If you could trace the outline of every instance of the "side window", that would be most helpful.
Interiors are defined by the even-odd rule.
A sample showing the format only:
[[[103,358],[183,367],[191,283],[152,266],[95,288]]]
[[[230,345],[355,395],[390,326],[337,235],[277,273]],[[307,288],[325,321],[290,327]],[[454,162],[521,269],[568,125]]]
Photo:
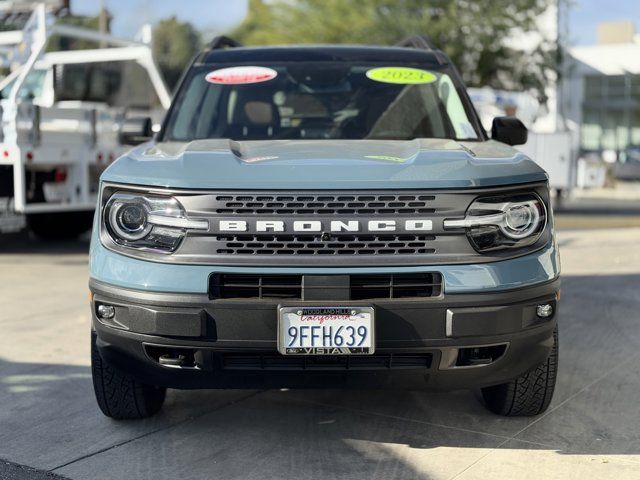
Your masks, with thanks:
[[[123,78],[121,62],[105,62],[101,63],[89,64],[89,87],[86,98],[89,101],[106,103],[111,106],[115,103],[114,101],[121,87]]]
[[[80,101],[85,100],[88,92],[89,64],[67,64],[63,65],[54,65],[54,88],[56,101]]]
[[[97,62],[93,63],[56,65],[54,69],[54,83],[57,101],[73,100],[105,103],[110,106],[145,109],[160,107],[160,101],[145,69],[134,61],[121,61],[119,62]]]
[[[446,109],[453,128],[455,132],[455,136],[460,139],[477,139],[477,134],[470,122],[461,100],[452,81],[448,75],[442,75],[438,83],[438,89],[439,95]]]
[[[206,89],[204,95],[202,102],[197,107],[200,111],[197,117],[197,122],[195,126],[195,137],[198,138],[208,138],[212,133],[212,128],[217,125],[214,120],[218,114],[218,110],[220,101],[221,89]],[[185,132],[185,137],[189,132]]]
[[[115,106],[145,109],[159,108],[161,105],[159,98],[146,70],[135,61],[117,62],[121,72],[121,80],[116,91],[113,92],[112,100],[111,104]]]
[[[195,126],[194,124],[200,121],[200,109],[202,105],[202,99],[205,93],[208,89],[208,84],[202,78],[192,79],[191,87],[188,91],[188,95],[183,94],[184,98],[179,108],[175,110],[174,115],[171,120],[170,128],[172,137],[178,139],[184,139],[189,138],[189,134]]]
[[[54,66],[54,87],[57,101],[85,101],[105,103],[112,105],[122,81],[121,67],[120,62],[95,62],[97,63],[74,64],[62,64]]]

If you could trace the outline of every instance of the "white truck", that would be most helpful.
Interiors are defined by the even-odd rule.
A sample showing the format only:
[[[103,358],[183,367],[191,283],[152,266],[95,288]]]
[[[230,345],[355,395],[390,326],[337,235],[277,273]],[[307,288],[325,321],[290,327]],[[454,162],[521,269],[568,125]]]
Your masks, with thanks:
[[[131,145],[142,142],[152,135],[154,124],[160,121],[170,103],[170,95],[154,62],[150,45],[150,29],[143,30],[140,41],[125,40],[91,30],[56,23],[44,3],[35,6],[22,30],[0,32],[0,65],[13,70],[0,84],[0,233],[16,231],[28,227],[39,237],[49,239],[75,237],[90,228],[97,197],[98,178],[103,169]],[[51,35],[92,40],[105,46],[97,49],[51,52],[44,52]]]

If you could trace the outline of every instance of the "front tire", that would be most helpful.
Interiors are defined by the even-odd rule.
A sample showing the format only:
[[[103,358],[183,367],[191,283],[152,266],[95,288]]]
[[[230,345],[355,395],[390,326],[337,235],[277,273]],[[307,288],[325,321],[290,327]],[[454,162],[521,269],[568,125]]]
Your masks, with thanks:
[[[540,414],[547,410],[554,392],[558,366],[558,333],[556,328],[553,334],[554,344],[547,361],[532,370],[510,382],[481,389],[486,407],[494,413],[505,416],[532,416]]]
[[[92,331],[91,338],[91,353],[93,385],[96,398],[100,410],[108,417],[119,420],[130,419],[140,419],[149,417],[157,413],[163,405],[166,393],[166,388],[142,384],[131,376],[115,368],[102,358],[96,345],[96,335]]]

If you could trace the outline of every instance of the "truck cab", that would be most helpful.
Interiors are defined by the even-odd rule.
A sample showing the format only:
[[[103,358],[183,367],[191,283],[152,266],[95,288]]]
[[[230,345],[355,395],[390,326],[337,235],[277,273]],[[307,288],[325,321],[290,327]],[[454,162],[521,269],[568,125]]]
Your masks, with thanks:
[[[154,122],[158,128],[170,102],[170,97],[151,55],[150,45],[142,42],[118,39],[89,30],[57,24],[47,17],[43,4],[35,7],[24,29],[2,38],[20,42],[4,49],[0,61],[14,69],[0,84],[0,115],[2,119],[0,130],[0,233],[19,230],[27,226],[38,236],[45,239],[72,238],[90,229],[98,192],[98,179],[105,167],[130,147],[150,137]],[[53,34],[91,39],[105,43],[106,48],[45,52],[48,40]],[[144,138],[135,138],[127,134],[132,124],[145,126]]]

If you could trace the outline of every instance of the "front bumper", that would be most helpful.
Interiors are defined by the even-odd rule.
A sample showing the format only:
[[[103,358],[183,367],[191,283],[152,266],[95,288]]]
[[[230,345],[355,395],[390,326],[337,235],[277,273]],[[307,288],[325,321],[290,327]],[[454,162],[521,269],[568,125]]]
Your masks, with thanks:
[[[556,326],[559,279],[517,289],[484,293],[446,293],[438,298],[371,301],[340,301],[340,306],[373,305],[376,315],[376,351],[374,357],[359,359],[332,357],[282,357],[277,352],[277,301],[253,300],[213,300],[206,294],[142,292],[93,280],[89,284],[93,293],[92,312],[97,345],[103,358],[146,383],[176,388],[277,388],[330,387],[475,388],[503,383],[517,377],[546,360],[553,345],[553,331]],[[183,367],[160,365],[161,354],[183,352],[194,361]],[[97,320],[96,311],[98,304],[115,305],[115,320]],[[464,362],[475,347],[492,358],[479,364]],[[553,304],[554,316],[544,319],[536,317],[536,306],[543,303]],[[282,301],[287,306],[335,306],[335,302]]]

